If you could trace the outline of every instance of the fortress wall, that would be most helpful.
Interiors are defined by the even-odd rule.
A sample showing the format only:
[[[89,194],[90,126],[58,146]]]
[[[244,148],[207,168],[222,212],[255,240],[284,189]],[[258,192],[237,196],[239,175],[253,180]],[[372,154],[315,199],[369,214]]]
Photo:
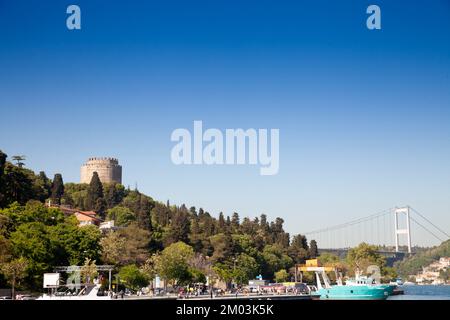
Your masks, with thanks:
[[[102,183],[109,183],[113,182],[122,183],[122,167],[118,164],[118,160],[114,158],[89,158],[87,162],[81,166],[80,173],[81,178],[80,181],[82,183],[90,183],[93,173],[93,172],[97,172]]]

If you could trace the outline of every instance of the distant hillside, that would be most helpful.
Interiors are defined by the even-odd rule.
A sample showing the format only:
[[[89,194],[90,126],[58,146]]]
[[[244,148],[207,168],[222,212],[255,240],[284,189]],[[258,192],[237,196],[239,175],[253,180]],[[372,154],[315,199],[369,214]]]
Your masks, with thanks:
[[[397,266],[398,272],[402,277],[406,277],[417,273],[423,269],[421,268],[427,266],[442,257],[450,257],[450,239],[437,246],[419,253],[404,260],[395,265]]]

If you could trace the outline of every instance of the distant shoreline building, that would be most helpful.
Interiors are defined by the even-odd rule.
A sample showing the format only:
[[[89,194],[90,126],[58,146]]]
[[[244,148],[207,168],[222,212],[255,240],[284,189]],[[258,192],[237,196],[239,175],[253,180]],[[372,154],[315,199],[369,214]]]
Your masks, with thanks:
[[[81,166],[80,175],[81,177],[80,182],[89,184],[91,180],[93,173],[97,172],[101,182],[104,183],[112,183],[114,182],[122,184],[122,168],[119,164],[118,159],[114,158],[106,157],[93,157],[89,158],[87,162]]]

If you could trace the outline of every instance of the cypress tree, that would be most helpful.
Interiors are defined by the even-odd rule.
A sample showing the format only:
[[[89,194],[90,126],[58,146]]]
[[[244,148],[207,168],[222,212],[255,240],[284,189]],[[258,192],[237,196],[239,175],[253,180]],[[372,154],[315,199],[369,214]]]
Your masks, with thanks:
[[[94,210],[100,217],[100,218],[105,219],[107,206],[106,201],[102,198],[98,198],[96,201],[95,205]]]
[[[64,192],[64,185],[62,177],[62,175],[58,173],[54,175],[54,177],[51,188],[51,198],[52,202],[59,205],[61,202],[61,197],[63,196]]]
[[[218,222],[218,228],[219,233],[220,233],[224,232],[226,228],[226,224],[223,213],[221,212],[220,211]]]
[[[231,219],[231,224],[233,232],[238,232],[240,224],[240,220],[239,215],[237,212],[234,212]]]
[[[4,188],[5,184],[3,176],[4,174],[4,169],[6,161],[7,155],[0,150],[0,208],[3,207],[4,203],[5,196],[5,192]]]
[[[149,198],[144,195],[140,194],[139,197],[139,207],[136,211],[135,213],[136,215],[136,219],[139,227],[148,231],[152,231],[151,210],[153,209],[153,205]]]
[[[317,258],[319,255],[317,244],[316,240],[311,240],[310,245],[309,251],[311,259],[312,258]]]
[[[90,210],[95,210],[97,206],[97,200],[101,198],[103,198],[103,186],[100,180],[97,172],[94,172],[89,185],[87,197],[87,209]]]
[[[44,171],[40,171],[38,176],[37,176],[35,181],[36,187],[36,195],[38,199],[42,202],[44,202],[50,196],[52,191],[52,187],[51,184]]]
[[[227,229],[231,228],[231,221],[229,216],[227,216],[226,221],[226,223]]]

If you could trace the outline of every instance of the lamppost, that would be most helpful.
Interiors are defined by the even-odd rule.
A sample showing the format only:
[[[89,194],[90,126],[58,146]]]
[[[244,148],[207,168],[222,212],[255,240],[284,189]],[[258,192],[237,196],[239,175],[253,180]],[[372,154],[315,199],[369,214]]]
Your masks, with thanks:
[[[208,267],[209,271],[208,276],[208,281],[210,294],[210,298],[213,299],[213,295],[212,278],[212,265],[210,261],[209,262],[210,258],[209,256],[206,256],[206,258],[208,262]]]

